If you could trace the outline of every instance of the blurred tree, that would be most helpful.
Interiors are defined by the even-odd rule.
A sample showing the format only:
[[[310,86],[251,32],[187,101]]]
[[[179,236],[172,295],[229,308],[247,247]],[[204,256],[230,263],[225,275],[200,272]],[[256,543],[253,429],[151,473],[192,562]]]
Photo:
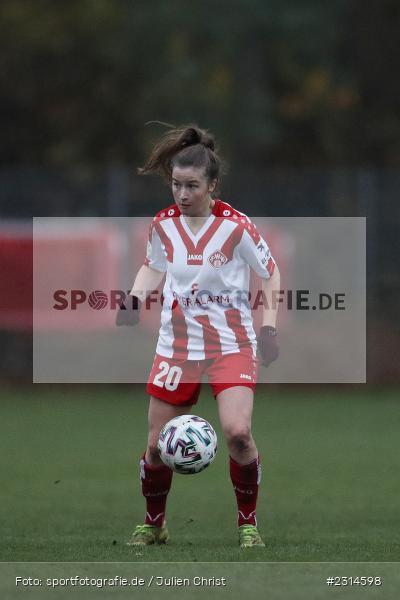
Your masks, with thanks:
[[[216,132],[229,159],[263,166],[269,164],[303,165],[364,163],[397,164],[400,159],[399,72],[398,34],[400,23],[400,6],[397,0],[338,0],[334,2],[277,0],[238,0],[204,1],[162,0],[71,0],[67,2],[38,0],[4,0],[0,5],[0,122],[1,129],[0,160],[3,164],[98,165],[113,162],[139,164],[158,130],[144,128],[145,121],[157,119],[177,124],[194,120]]]
[[[360,0],[355,0],[351,10],[344,50],[348,56],[348,61],[360,98],[355,124],[358,129],[358,150],[367,161],[379,165],[400,164],[400,80],[399,76],[400,66],[399,36],[400,32],[400,3],[396,0],[375,0],[366,4]]]

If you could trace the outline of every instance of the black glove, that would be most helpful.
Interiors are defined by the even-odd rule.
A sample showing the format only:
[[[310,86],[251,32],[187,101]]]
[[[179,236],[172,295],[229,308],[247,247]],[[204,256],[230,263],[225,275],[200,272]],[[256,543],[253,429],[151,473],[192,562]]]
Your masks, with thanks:
[[[271,364],[270,363],[277,359],[279,355],[279,347],[277,341],[277,331],[275,327],[269,326],[263,326],[260,330],[258,338],[258,345],[260,352],[262,360],[262,364],[267,367]]]
[[[121,301],[116,317],[116,326],[135,326],[139,321],[139,315],[142,303],[138,297],[133,295],[128,295],[123,302]]]

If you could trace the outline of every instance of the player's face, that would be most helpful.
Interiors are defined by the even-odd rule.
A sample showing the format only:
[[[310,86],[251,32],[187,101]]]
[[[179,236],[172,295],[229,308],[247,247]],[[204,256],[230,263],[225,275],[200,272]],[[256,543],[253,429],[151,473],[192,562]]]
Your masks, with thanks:
[[[204,168],[190,167],[182,167],[174,166],[172,173],[172,190],[175,201],[183,215],[192,216],[206,216],[210,214],[211,198],[211,194],[215,187],[216,182],[210,182],[204,172]]]

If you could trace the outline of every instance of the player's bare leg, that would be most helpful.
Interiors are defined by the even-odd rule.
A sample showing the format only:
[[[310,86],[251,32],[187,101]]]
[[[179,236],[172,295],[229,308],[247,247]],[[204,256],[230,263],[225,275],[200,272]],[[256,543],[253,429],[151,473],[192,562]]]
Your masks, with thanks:
[[[128,545],[140,546],[165,543],[169,537],[165,521],[165,513],[167,497],[171,486],[172,476],[172,471],[161,461],[157,447],[157,443],[160,431],[165,424],[174,417],[190,412],[190,407],[172,405],[151,396],[149,405],[148,418],[148,440],[146,452],[140,462],[140,472],[142,487],[142,492],[146,500],[146,514],[144,524],[137,526]]]
[[[150,398],[148,414],[148,438],[147,447],[145,455],[145,459],[146,463],[154,467],[163,465],[158,452],[157,445],[159,434],[163,426],[174,417],[190,413],[191,407],[186,405],[184,406],[179,406],[173,405],[152,396]]]
[[[247,464],[254,460],[258,457],[258,452],[251,431],[251,422],[253,407],[253,392],[250,388],[242,386],[235,386],[222,391],[218,394],[217,399],[220,422],[229,450],[231,456],[238,464]]]
[[[239,542],[241,547],[265,546],[257,530],[256,509],[257,497],[260,480],[261,470],[257,448],[251,433],[251,422],[253,407],[253,391],[249,388],[242,386],[235,386],[222,391],[218,394],[217,399],[219,414],[221,425],[228,447],[230,455],[230,474],[237,501],[238,509]]]

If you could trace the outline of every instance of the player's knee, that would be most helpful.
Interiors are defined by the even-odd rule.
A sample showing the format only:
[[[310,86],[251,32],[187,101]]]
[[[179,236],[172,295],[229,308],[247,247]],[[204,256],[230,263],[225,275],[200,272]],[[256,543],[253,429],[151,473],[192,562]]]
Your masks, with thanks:
[[[229,429],[226,433],[227,442],[230,447],[234,448],[238,451],[242,451],[246,450],[251,446],[252,442],[252,436],[250,428],[247,426],[242,426],[240,427],[236,427]]]

